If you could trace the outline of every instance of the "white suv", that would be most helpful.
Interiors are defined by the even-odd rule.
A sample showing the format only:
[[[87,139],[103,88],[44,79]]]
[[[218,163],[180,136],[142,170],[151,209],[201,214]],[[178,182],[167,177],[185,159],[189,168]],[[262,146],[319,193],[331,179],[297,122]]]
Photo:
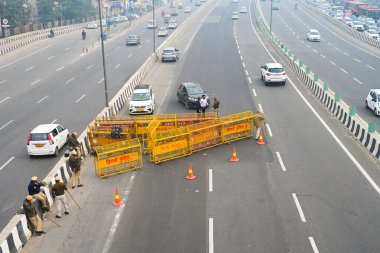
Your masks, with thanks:
[[[365,107],[370,109],[373,110],[374,114],[378,116],[380,116],[380,89],[371,89],[366,99],[365,103]]]
[[[263,66],[261,66],[261,78],[267,86],[270,83],[280,83],[285,86],[286,80],[287,78],[286,73],[282,65],[278,63],[268,63]]]
[[[40,155],[51,155],[58,156],[59,149],[60,149],[66,144],[67,136],[69,133],[69,131],[60,125],[56,124],[42,124],[33,129],[29,135],[27,143],[27,152],[30,157]]]
[[[130,115],[135,114],[153,114],[155,106],[155,97],[150,85],[137,85],[134,90],[131,99],[130,97],[129,108],[129,113]]]
[[[310,41],[318,41],[318,43],[321,39],[321,37],[319,31],[315,29],[310,29],[308,33],[307,34],[307,39]]]

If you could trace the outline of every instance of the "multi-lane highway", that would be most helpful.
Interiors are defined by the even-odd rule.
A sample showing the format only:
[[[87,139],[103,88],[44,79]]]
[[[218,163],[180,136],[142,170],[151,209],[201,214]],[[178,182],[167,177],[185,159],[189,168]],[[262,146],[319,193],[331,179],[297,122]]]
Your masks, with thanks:
[[[294,7],[295,1],[286,0],[281,3],[276,3],[279,7],[279,11],[272,11],[272,27],[273,31],[279,39],[307,65],[311,67],[312,71],[318,74],[321,79],[329,84],[332,90],[341,94],[343,99],[347,104],[356,106],[358,113],[368,122],[378,122],[378,119],[374,116],[372,112],[364,107],[364,103],[370,89],[379,88],[377,79],[380,68],[380,50],[369,45],[353,37],[314,13],[305,6],[301,6],[296,11]],[[306,39],[307,33],[309,29],[316,29],[320,31],[322,42],[311,42]],[[270,20],[270,1],[260,1],[263,13],[269,25]]]
[[[82,131],[101,110],[105,105],[105,101],[100,44],[98,40],[100,30],[87,30],[87,40],[81,40],[81,30],[62,36],[37,42],[0,57],[0,188],[0,228],[4,227],[21,205],[23,199],[27,193],[27,184],[33,175],[44,178],[59,158],[43,157],[29,158],[26,151],[26,141],[31,130],[39,124],[55,122],[60,123],[71,131]],[[108,83],[109,100],[115,94],[153,51],[153,40],[152,29],[147,29],[147,20],[152,17],[150,13],[134,21],[129,29],[124,29],[127,23],[122,23],[111,29],[111,36],[105,43],[105,49]],[[137,34],[141,36],[141,46],[125,46],[125,40],[128,34]],[[181,15],[176,18],[179,25],[190,15]],[[160,46],[165,38],[156,38],[156,47]],[[163,19],[159,18],[158,25],[163,25]],[[167,7],[166,11],[170,13],[171,9]]]
[[[259,69],[263,63],[277,61],[282,62],[282,58],[267,42],[254,19],[252,0],[240,0],[239,4],[228,0],[208,0],[199,10],[183,32],[174,43],[181,51],[180,61],[176,63],[157,63],[143,82],[151,84],[156,94],[157,102],[157,113],[183,113],[189,111],[176,101],[176,88],[181,81],[197,81],[212,95],[216,95],[221,99],[221,115],[260,108],[266,113],[266,146],[258,146],[252,138],[196,153],[191,156],[157,165],[150,163],[147,158],[141,170],[101,180],[96,179],[89,169],[93,166],[90,160],[85,161],[86,180],[94,185],[76,194],[82,206],[82,210],[76,210],[72,202],[70,215],[61,220],[62,229],[45,222],[49,234],[34,240],[28,250],[43,252],[175,252],[343,252],[377,252],[380,247],[378,238],[380,223],[376,216],[380,211],[380,174],[378,165],[322,106],[309,93],[289,69],[287,85],[268,87],[260,80]],[[124,206],[116,209],[111,206],[113,185],[119,185]],[[249,7],[249,13],[240,15],[240,20],[231,21],[232,13],[241,6]],[[192,162],[196,179],[192,181],[184,179],[188,162]],[[229,162],[233,145],[236,145],[240,161],[236,163]]]

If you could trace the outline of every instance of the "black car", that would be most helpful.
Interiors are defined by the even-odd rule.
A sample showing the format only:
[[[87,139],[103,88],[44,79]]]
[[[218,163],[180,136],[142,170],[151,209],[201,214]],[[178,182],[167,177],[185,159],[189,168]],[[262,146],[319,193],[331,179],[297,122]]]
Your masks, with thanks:
[[[126,40],[126,43],[127,47],[129,45],[139,45],[140,43],[140,37],[137,35],[129,35]]]
[[[197,83],[193,82],[186,82],[181,84],[180,84],[177,90],[177,99],[179,102],[184,104],[187,109],[196,108],[196,102],[198,98],[202,97],[202,95],[205,95],[208,102],[208,104],[210,104],[210,100],[208,96],[206,91]]]

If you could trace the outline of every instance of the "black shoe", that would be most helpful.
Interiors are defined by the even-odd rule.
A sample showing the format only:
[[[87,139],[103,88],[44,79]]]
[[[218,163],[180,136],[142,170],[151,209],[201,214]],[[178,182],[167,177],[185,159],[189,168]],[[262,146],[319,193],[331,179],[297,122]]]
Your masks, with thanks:
[[[56,218],[61,218],[61,216],[56,215]]]
[[[76,186],[72,186],[72,189],[76,188],[74,187]]]
[[[80,187],[85,186],[83,184],[79,184],[78,187]]]
[[[38,233],[42,234],[46,234],[46,232],[45,231],[41,231]]]
[[[69,212],[67,211],[65,211],[64,214],[69,215]]]
[[[42,234],[41,233],[36,231],[35,234],[37,236],[41,236]]]

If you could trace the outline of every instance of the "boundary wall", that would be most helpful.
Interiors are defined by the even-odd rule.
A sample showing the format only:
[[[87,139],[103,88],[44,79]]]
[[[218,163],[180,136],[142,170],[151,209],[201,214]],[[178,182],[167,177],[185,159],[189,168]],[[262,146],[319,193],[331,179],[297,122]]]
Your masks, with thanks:
[[[281,42],[273,33],[271,34],[268,25],[263,17],[260,7],[256,0],[256,3],[255,15],[259,26],[269,38],[271,43],[281,51],[286,58],[292,69],[305,85],[307,89],[311,91],[320,102],[325,105],[326,109],[332,113],[341,123],[370,154],[378,160],[380,159],[380,137],[379,133],[370,127],[370,125],[355,113],[352,113],[352,107],[348,106],[345,102],[340,99],[340,95],[329,89],[328,84],[320,80],[318,74],[312,72],[309,66],[308,67]]]

